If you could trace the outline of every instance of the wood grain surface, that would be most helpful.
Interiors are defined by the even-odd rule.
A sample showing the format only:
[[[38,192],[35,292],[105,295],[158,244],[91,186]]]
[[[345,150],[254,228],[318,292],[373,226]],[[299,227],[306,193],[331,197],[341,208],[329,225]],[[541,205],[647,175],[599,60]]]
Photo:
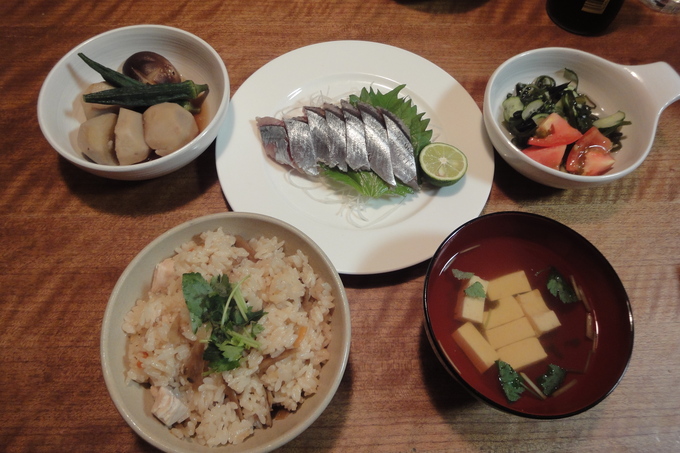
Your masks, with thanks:
[[[371,40],[397,46],[423,56],[446,70],[470,93],[480,108],[487,80],[499,63],[520,52],[538,47],[565,46],[592,52],[618,63],[630,65],[665,61],[680,72],[680,16],[655,13],[636,0],[627,0],[609,32],[597,37],[576,36],[560,29],[546,16],[543,1],[514,0],[350,0],[148,1],[12,0],[0,4],[0,86],[2,105],[0,112],[0,218],[2,241],[0,268],[0,452],[64,451],[105,452],[154,451],[134,433],[117,412],[104,385],[99,357],[100,325],[109,294],[125,266],[150,241],[168,229],[195,217],[230,209],[216,176],[214,143],[199,159],[173,174],[150,181],[119,182],[88,175],[58,156],[41,134],[36,115],[37,95],[48,71],[68,50],[94,35],[122,26],[146,22],[180,27],[208,41],[224,59],[230,73],[232,95],[253,72],[276,56],[308,44],[341,39]],[[422,323],[422,291],[427,263],[380,276],[343,276],[350,301],[353,332],[351,355],[346,374],[332,404],[312,426],[280,451],[468,452],[561,451],[676,451],[680,446],[680,307],[679,171],[680,165],[680,102],[669,106],[661,116],[652,153],[639,169],[622,180],[600,188],[577,191],[550,189],[524,179],[496,156],[496,173],[485,213],[509,210],[537,213],[567,224],[592,242],[605,255],[623,280],[632,304],[635,323],[635,347],[629,368],[618,388],[605,401],[586,413],[558,421],[528,420],[500,413],[473,399],[445,373],[427,342]]]

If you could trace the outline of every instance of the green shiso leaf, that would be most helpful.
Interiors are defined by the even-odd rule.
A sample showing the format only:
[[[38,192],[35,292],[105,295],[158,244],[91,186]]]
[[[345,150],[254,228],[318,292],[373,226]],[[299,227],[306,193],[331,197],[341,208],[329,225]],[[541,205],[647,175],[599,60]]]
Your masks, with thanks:
[[[380,198],[386,196],[404,196],[413,193],[413,189],[406,185],[397,181],[397,185],[393,187],[389,185],[376,174],[371,171],[359,171],[349,170],[345,172],[322,165],[323,173],[326,177],[351,187],[362,195],[371,198]]]
[[[370,104],[376,107],[381,107],[393,113],[403,120],[409,130],[412,144],[413,144],[416,161],[418,161],[418,156],[423,147],[430,143],[433,132],[427,129],[430,121],[429,119],[423,119],[424,112],[418,112],[417,106],[415,106],[410,98],[400,97],[399,93],[407,85],[403,84],[398,86],[386,93],[370,88],[363,88],[359,96],[351,95],[349,101],[355,105],[359,100]]]

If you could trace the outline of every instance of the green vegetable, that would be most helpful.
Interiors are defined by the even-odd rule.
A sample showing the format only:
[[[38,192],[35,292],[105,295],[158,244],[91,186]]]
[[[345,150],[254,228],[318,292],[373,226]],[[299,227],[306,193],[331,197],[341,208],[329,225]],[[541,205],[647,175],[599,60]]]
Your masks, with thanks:
[[[83,95],[84,102],[110,105],[117,105],[125,107],[142,107],[149,106],[165,102],[181,102],[193,100],[199,97],[203,92],[207,93],[209,89],[207,84],[195,84],[192,80],[187,80],[180,83],[175,83],[148,85],[125,86]]]
[[[138,86],[143,85],[143,83],[136,80],[121,73],[106,67],[90,59],[82,53],[78,53],[78,56],[89,66],[100,74],[104,80],[115,87]]]
[[[509,401],[513,402],[517,401],[525,390],[524,382],[520,375],[507,363],[498,359],[496,362],[499,374],[499,381],[506,396]]]
[[[528,146],[527,140],[533,136],[538,126],[538,121],[543,117],[551,113],[557,113],[566,119],[571,126],[584,133],[593,126],[598,127],[603,135],[607,136],[612,141],[614,149],[620,148],[620,141],[623,135],[620,131],[620,127],[632,123],[621,120],[613,124],[598,122],[598,116],[592,113],[596,106],[586,95],[578,92],[579,76],[573,71],[565,67],[563,75],[568,82],[558,85],[551,76],[543,75],[536,78],[530,83],[517,83],[514,93],[509,93],[503,103],[504,120],[507,128],[513,136],[513,140],[517,146],[523,149]]]
[[[404,97],[400,97],[399,92],[407,85],[403,84],[384,94],[377,90],[363,88],[359,96],[351,95],[349,101],[355,105],[360,101],[365,102],[375,107],[381,107],[397,115],[406,125],[409,131],[412,144],[414,149],[415,159],[417,163],[420,150],[430,143],[433,134],[432,130],[427,129],[430,119],[423,119],[424,112],[418,112],[417,107],[413,104],[411,99]]]
[[[353,188],[360,194],[370,198],[377,198],[394,195],[399,196],[404,196],[413,193],[412,188],[398,181],[396,186],[393,187],[389,185],[376,174],[371,171],[356,171],[349,169],[345,172],[321,164],[324,176]]]
[[[482,284],[478,281],[477,281],[464,290],[465,294],[470,297],[481,298],[486,298],[486,293]]]
[[[454,277],[460,280],[467,280],[473,277],[474,273],[470,272],[466,272],[456,269],[452,269],[452,274],[453,272]]]
[[[244,352],[248,349],[261,347],[255,338],[263,329],[262,325],[258,324],[258,320],[267,313],[261,310],[255,312],[247,304],[240,290],[242,281],[232,285],[226,276],[221,275],[213,277],[209,282],[199,273],[184,273],[182,279],[182,287],[194,334],[204,323],[210,330],[210,337],[202,358],[207,361],[210,372],[220,372],[238,368]]]
[[[572,303],[578,301],[579,299],[574,289],[569,281],[565,279],[559,271],[554,267],[550,267],[547,283],[547,288],[552,295],[559,298],[564,303]]]
[[[553,364],[548,364],[548,370],[545,374],[540,376],[537,380],[537,382],[542,388],[544,395],[548,396],[558,389],[562,384],[566,375],[566,370],[558,366]]]

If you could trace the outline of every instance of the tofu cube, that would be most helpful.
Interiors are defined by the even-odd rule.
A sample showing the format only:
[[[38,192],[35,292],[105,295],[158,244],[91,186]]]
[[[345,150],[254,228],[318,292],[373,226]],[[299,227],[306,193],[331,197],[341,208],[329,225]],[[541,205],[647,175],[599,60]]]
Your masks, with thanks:
[[[485,335],[491,347],[497,350],[505,346],[530,337],[535,337],[535,332],[532,326],[526,317],[523,317],[497,327],[485,331]]]
[[[517,301],[513,296],[507,296],[496,301],[496,304],[485,312],[484,317],[483,325],[485,329],[491,329],[515,320],[524,316],[524,313],[521,307]]]
[[[526,316],[530,317],[536,314],[548,311],[550,310],[538,289],[531,290],[532,291],[517,295],[516,298],[520,305]]]
[[[539,337],[545,333],[553,330],[561,325],[561,324],[555,312],[551,310],[535,314],[529,317],[528,318],[535,332],[537,337]]]
[[[454,340],[467,356],[480,373],[484,372],[495,363],[499,356],[495,349],[491,347],[487,341],[472,323],[466,322],[452,334]]]
[[[501,360],[507,363],[517,371],[539,362],[547,358],[547,354],[540,342],[536,337],[531,337],[511,344],[501,348],[497,352]]]
[[[489,281],[487,292],[488,300],[495,301],[507,296],[514,296],[514,295],[526,292],[531,291],[531,287],[524,271],[520,270],[515,272],[505,275]]]
[[[476,323],[482,323],[484,314],[485,301],[485,297],[471,297],[465,294],[464,290],[468,288],[477,282],[481,283],[485,293],[489,282],[476,276],[472,276],[468,281],[464,288],[460,293],[458,297],[455,313],[455,319],[463,321],[468,321]]]

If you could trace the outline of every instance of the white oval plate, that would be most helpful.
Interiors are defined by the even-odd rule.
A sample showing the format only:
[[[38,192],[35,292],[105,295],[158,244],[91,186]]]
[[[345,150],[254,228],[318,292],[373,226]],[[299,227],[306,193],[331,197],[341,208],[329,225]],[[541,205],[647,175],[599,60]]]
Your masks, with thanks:
[[[481,111],[467,91],[451,76],[433,63],[413,53],[388,45],[363,41],[334,41],[307,46],[287,53],[266,64],[245,81],[233,96],[228,115],[216,139],[216,165],[220,183],[231,209],[269,215],[290,223],[312,238],[327,254],[341,274],[375,274],[403,269],[431,258],[439,245],[454,229],[480,214],[489,196],[494,170],[493,149],[484,128]],[[259,116],[281,116],[294,108],[311,103],[321,95],[336,102],[369,86],[384,92],[402,84],[407,84],[400,94],[411,97],[420,112],[424,112],[434,133],[433,140],[452,144],[465,152],[469,162],[468,173],[456,185],[439,189],[425,189],[401,199],[373,200],[361,207],[361,211],[349,209],[346,200],[340,202],[335,192],[301,176],[267,157],[263,149],[255,120]]]

